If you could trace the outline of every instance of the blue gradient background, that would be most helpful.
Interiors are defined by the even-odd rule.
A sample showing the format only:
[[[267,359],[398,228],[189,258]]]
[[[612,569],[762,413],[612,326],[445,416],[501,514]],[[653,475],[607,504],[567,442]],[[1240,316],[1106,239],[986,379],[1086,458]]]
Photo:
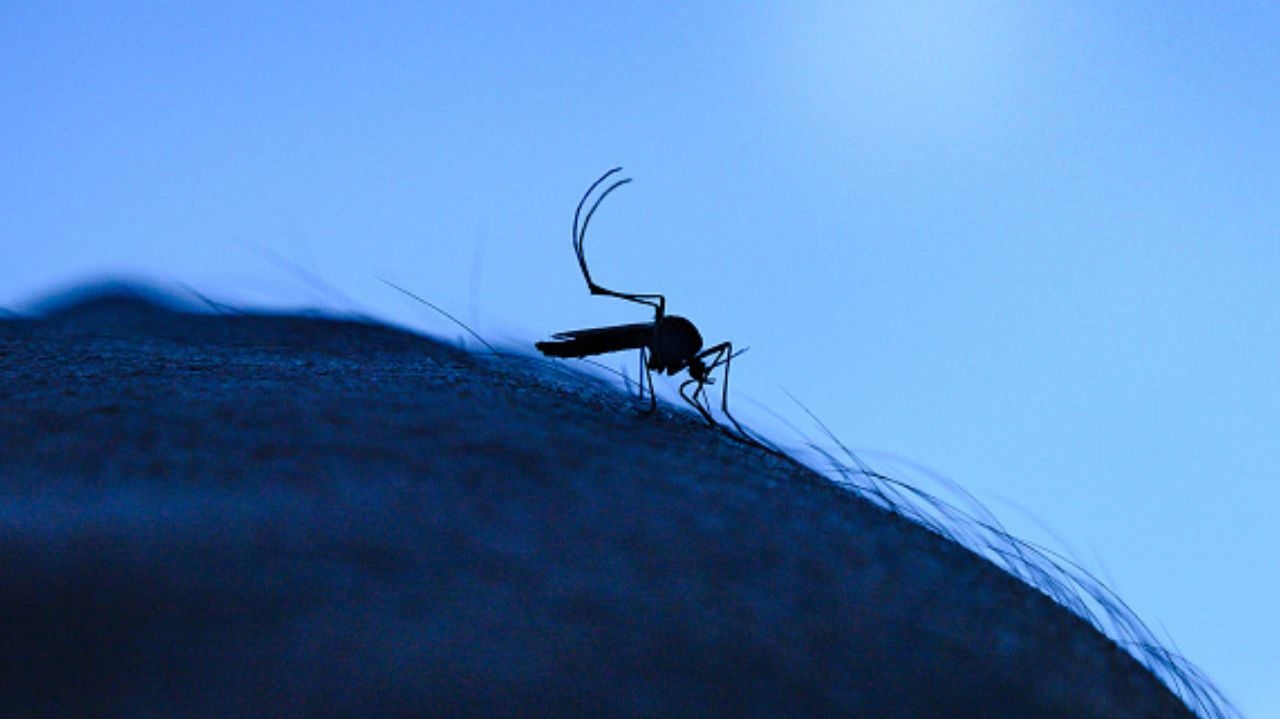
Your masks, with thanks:
[[[666,292],[671,311],[695,318],[707,339],[752,347],[734,366],[734,400],[743,418],[790,442],[765,407],[813,430],[782,389],[795,395],[874,465],[883,452],[912,458],[950,476],[989,505],[1015,532],[1063,547],[1110,582],[1139,615],[1208,673],[1247,716],[1280,716],[1280,571],[1277,528],[1280,401],[1280,6],[1273,3],[723,3],[674,8],[662,3],[270,4],[8,3],[0,14],[0,306],[20,310],[38,296],[100,276],[134,276],[183,286],[238,305],[362,312],[455,338],[460,330],[380,283],[384,276],[450,310],[491,340],[526,343],[560,329],[646,319],[644,309],[588,297],[569,248],[569,222],[579,194],[602,170],[619,163],[637,180],[605,203],[587,245],[594,274],[610,288]]]

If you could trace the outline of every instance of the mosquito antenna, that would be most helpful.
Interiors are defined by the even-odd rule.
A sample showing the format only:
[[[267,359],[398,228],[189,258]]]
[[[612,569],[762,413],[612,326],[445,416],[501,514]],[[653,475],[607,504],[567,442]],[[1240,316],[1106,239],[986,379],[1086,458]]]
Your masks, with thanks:
[[[726,357],[716,359],[712,364],[708,366],[707,371],[709,372],[723,365],[727,365],[729,361],[743,354],[748,351],[751,347],[744,347],[744,348],[734,351]]]
[[[390,281],[384,278],[378,278],[385,284],[434,310],[462,328],[482,344],[494,355],[499,357],[503,356],[496,349],[468,326],[440,307],[406,289],[401,287]]]

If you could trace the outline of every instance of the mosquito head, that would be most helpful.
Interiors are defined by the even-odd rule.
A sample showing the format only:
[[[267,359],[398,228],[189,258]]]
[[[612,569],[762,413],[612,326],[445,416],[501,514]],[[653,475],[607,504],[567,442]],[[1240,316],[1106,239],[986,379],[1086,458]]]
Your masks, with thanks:
[[[691,378],[700,384],[714,384],[714,379],[710,377],[710,369],[706,364],[701,357],[695,356],[688,362],[687,369]]]

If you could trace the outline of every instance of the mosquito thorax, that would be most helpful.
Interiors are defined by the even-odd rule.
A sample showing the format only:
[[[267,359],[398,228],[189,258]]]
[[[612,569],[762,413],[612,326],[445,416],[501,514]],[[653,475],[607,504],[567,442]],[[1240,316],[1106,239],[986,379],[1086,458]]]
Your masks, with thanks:
[[[653,369],[664,370],[670,374],[674,374],[687,366],[702,348],[702,337],[691,321],[679,316],[667,315],[656,321],[650,350],[651,354],[650,363]]]
[[[683,317],[675,315],[666,315],[658,321],[656,331],[665,335],[680,338],[680,342],[687,343],[691,354],[695,354],[701,349],[703,341],[701,335],[692,322]]]
[[[711,383],[707,375],[707,367],[701,358],[695,356],[689,361],[688,370],[690,377],[697,381]]]

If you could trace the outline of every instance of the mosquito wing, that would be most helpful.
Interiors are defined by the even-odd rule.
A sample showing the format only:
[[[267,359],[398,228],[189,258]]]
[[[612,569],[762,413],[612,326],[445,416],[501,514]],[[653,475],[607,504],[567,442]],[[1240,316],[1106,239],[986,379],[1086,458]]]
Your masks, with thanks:
[[[655,327],[653,323],[632,324],[567,331],[553,335],[553,341],[537,342],[535,347],[545,355],[554,357],[575,358],[646,347],[651,343]]]

